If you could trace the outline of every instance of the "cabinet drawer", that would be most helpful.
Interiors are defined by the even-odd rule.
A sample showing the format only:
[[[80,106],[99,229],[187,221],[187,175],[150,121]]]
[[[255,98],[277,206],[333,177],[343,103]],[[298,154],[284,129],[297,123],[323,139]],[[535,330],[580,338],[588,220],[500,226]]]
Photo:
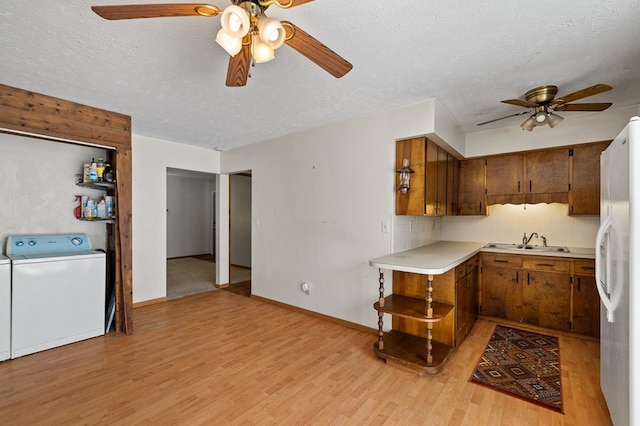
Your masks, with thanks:
[[[471,272],[478,267],[479,260],[479,256],[476,255],[459,265],[455,267],[456,280],[463,278],[467,274]]]
[[[495,253],[482,253],[482,260],[483,266],[493,266],[509,268],[522,268],[522,260],[521,256]]]
[[[574,260],[574,273],[576,274],[594,276],[595,274],[595,260]]]
[[[523,259],[523,266],[525,269],[532,270],[569,273],[570,269],[570,260],[566,259],[561,259],[547,258],[536,256],[531,256]]]

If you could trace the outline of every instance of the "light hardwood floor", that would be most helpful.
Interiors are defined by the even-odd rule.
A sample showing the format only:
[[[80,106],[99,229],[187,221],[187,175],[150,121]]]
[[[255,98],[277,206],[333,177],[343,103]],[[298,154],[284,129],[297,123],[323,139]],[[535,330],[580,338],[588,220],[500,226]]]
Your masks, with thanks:
[[[0,425],[139,424],[157,425],[174,424],[310,424],[527,425],[611,425],[599,384],[598,342],[560,335],[560,351],[565,414],[561,414],[467,382],[496,323],[481,318],[439,375],[424,377],[386,365],[372,353],[375,336],[315,317],[224,291],[214,291],[159,304],[134,309],[134,335],[126,336],[113,334],[0,363]]]

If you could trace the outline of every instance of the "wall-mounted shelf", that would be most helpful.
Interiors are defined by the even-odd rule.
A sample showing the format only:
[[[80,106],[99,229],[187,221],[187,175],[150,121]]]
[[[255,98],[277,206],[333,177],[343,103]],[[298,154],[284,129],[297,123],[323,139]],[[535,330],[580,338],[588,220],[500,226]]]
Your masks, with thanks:
[[[101,190],[105,190],[114,189],[115,187],[115,182],[110,182],[102,181],[100,182],[82,182],[75,184],[78,186],[86,188]]]

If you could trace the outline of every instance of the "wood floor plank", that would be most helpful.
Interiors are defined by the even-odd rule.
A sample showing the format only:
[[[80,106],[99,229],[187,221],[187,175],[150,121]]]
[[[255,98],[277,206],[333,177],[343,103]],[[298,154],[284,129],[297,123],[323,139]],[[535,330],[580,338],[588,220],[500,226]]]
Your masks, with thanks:
[[[0,363],[0,422],[4,425],[145,424],[371,424],[474,425],[607,425],[611,423],[599,385],[599,342],[563,335],[559,336],[565,415],[561,414],[468,382],[496,323],[480,318],[464,342],[453,354],[440,374],[424,377],[389,366],[373,354],[372,346],[375,336],[312,316],[224,291],[216,291],[134,309],[137,330],[134,335],[111,334]]]

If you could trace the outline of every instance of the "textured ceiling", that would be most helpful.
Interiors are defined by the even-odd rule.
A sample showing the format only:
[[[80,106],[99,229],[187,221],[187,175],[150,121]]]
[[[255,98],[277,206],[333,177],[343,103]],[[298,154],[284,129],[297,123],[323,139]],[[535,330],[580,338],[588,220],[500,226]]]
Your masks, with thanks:
[[[210,148],[229,149],[369,113],[382,111],[436,97],[465,133],[498,126],[517,126],[524,119],[515,117],[477,128],[476,123],[523,111],[518,107],[499,103],[501,99],[521,98],[528,89],[545,84],[557,84],[560,96],[600,82],[614,86],[614,90],[586,99],[582,102],[613,102],[613,107],[640,104],[640,0],[539,0],[535,2],[493,0],[481,2],[451,0],[379,2],[368,0],[318,0],[289,9],[269,8],[268,16],[293,22],[352,63],[353,71],[338,80],[286,45],[279,49],[273,61],[256,65],[245,88],[227,88],[225,84],[228,55],[213,41],[220,26],[219,17],[180,17],[114,21],[103,20],[89,9],[93,5],[170,2],[159,0],[86,0],[47,2],[32,0],[3,0],[0,12],[0,83],[131,115],[134,133]],[[209,2],[223,8],[230,2],[217,0]]]

